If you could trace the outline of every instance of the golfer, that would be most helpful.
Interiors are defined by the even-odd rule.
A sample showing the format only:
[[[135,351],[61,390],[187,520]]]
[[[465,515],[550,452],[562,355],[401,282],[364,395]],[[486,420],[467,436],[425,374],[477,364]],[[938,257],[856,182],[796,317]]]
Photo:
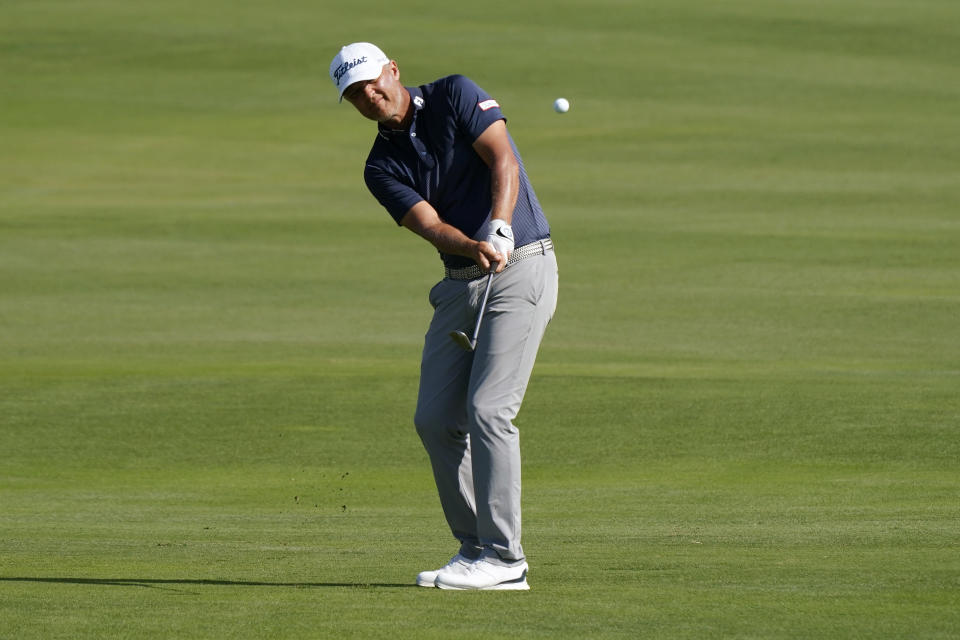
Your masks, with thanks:
[[[541,340],[556,308],[558,285],[557,265],[547,221],[532,188],[497,101],[465,76],[453,75],[416,88],[401,85],[399,66],[372,43],[353,43],[342,48],[331,63],[330,74],[340,96],[379,127],[363,173],[367,188],[397,223],[428,240],[440,254],[446,276],[428,294],[435,313],[426,334],[414,423],[430,460],[444,515],[461,548],[443,568],[418,574],[417,585],[447,589],[528,589],[526,560],[521,543],[521,461],[518,430],[512,422],[520,408]],[[471,332],[477,322],[489,270],[495,272],[474,350],[467,350],[450,337],[451,332]]]

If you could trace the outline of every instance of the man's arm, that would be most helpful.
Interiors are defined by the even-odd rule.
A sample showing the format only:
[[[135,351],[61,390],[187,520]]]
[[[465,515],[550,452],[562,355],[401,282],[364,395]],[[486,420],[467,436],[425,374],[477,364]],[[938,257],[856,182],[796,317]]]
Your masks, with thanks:
[[[502,220],[508,224],[512,224],[512,216],[517,200],[519,185],[519,166],[509,139],[504,120],[498,120],[489,126],[473,143],[473,148],[491,170],[491,189],[492,203],[491,218]]]
[[[506,125],[501,119],[489,126],[473,143],[474,149],[491,171],[491,220],[502,220],[507,226],[511,224],[519,188],[519,166],[507,133]],[[509,254],[501,255],[490,242],[472,240],[455,227],[444,222],[434,208],[425,201],[420,201],[411,208],[400,221],[402,225],[426,239],[443,253],[472,257],[485,270],[489,270],[491,263],[498,262],[497,272],[504,270]]]
[[[492,262],[497,262],[499,255],[492,245],[484,241],[475,241],[464,234],[458,229],[442,221],[433,206],[425,201],[420,201],[407,212],[401,220],[401,225],[416,233],[427,240],[443,253],[466,256],[474,259],[484,271],[489,270]],[[505,262],[499,259],[498,272],[503,270]]]

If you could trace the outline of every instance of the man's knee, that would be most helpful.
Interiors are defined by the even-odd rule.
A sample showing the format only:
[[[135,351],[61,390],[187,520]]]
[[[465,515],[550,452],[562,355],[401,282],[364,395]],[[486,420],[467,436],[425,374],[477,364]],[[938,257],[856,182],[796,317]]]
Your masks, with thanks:
[[[468,422],[482,433],[494,437],[500,437],[515,434],[517,430],[512,421],[513,416],[509,408],[497,403],[475,401],[468,403]]]
[[[427,404],[419,404],[414,415],[414,425],[419,436],[425,445],[437,442],[443,442],[453,440],[461,440],[465,437],[465,433],[458,423],[456,416],[451,415],[449,411],[440,411],[435,405]]]

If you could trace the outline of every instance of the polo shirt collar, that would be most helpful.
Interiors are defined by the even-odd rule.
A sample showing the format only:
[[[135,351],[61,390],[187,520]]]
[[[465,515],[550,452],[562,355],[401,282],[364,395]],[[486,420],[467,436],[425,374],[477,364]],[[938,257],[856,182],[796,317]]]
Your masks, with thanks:
[[[418,87],[405,87],[410,96],[411,101],[414,106],[414,121],[418,117],[419,111],[423,109],[425,103],[421,89]],[[394,129],[385,127],[378,123],[378,131],[380,136],[388,140],[399,135],[408,133],[409,129]]]

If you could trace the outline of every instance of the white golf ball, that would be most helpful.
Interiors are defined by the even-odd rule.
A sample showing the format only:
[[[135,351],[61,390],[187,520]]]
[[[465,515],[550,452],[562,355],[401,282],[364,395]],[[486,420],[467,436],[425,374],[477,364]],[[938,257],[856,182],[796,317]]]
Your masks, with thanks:
[[[555,100],[553,106],[554,110],[558,113],[566,113],[570,108],[570,104],[568,100],[562,97]]]

